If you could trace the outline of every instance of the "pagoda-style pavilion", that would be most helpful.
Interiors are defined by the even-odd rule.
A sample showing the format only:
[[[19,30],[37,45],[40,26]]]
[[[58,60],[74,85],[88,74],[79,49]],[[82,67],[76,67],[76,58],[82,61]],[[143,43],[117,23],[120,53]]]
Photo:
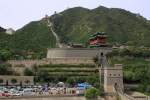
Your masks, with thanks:
[[[89,43],[90,47],[104,47],[108,46],[106,42],[107,35],[105,34],[107,33],[102,32],[98,32],[96,33],[91,35],[90,38]]]

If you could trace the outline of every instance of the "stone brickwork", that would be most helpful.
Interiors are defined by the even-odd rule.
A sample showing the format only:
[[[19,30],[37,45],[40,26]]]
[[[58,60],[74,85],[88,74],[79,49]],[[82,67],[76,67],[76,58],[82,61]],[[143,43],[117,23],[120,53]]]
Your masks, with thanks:
[[[116,91],[115,88],[115,87],[119,87],[120,90],[121,88],[122,92],[124,90],[123,81],[123,75],[122,68],[122,64],[115,64],[115,67],[108,67],[104,68],[104,91],[107,93],[112,93]]]
[[[94,59],[85,59],[87,58],[83,59],[79,59],[75,58],[70,59],[66,58],[68,59],[63,58],[65,59],[61,58],[60,59],[58,58],[56,59],[51,59],[37,60],[9,60],[7,63],[11,64],[14,71],[21,75],[23,75],[25,67],[26,68],[32,68],[32,66],[37,65],[53,64],[62,64],[75,65],[84,64],[88,64],[92,65],[95,64],[93,60]]]
[[[47,58],[51,59],[58,58],[74,58],[83,59],[81,58],[94,59],[92,58],[97,56],[102,52],[105,54],[112,51],[112,50],[111,48],[103,47],[101,48],[56,48],[48,49]]]
[[[94,64],[93,58],[97,56],[102,52],[105,54],[112,51],[110,48],[98,48],[100,49],[92,48],[55,48],[51,49],[48,49],[47,58],[40,60],[9,60],[7,63],[11,64],[13,67],[20,66],[30,67],[34,65],[38,65],[51,64],[68,64],[72,65],[71,64],[75,65],[82,64]]]
[[[9,85],[7,86],[16,85],[20,85],[25,86],[29,85],[30,86],[34,84],[34,77],[32,76],[0,76],[0,85]]]
[[[85,64],[94,64],[94,63],[93,59],[83,58],[53,58],[55,59],[50,59],[36,60],[9,60],[7,63],[11,64],[13,67],[29,67],[29,68],[33,66],[34,65],[38,65],[53,64],[68,64],[72,65]]]
[[[12,65],[12,67],[29,67],[29,68],[34,65],[39,65],[48,64],[50,63],[46,60],[10,60],[6,62]]]

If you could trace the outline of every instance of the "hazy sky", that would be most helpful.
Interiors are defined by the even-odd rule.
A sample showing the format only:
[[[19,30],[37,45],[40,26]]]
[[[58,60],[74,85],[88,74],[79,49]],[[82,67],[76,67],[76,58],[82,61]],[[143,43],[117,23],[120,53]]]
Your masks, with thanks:
[[[146,18],[150,20],[150,0],[0,0],[0,26],[7,28],[11,27],[15,29],[17,29],[23,27],[23,26],[31,21],[40,20],[43,16],[44,18],[45,14],[52,15],[54,12],[55,11],[59,12],[64,10],[68,8],[77,7],[75,6],[80,6],[92,9],[97,7],[100,5],[105,6],[111,8],[122,8],[130,11],[134,13],[139,13]]]

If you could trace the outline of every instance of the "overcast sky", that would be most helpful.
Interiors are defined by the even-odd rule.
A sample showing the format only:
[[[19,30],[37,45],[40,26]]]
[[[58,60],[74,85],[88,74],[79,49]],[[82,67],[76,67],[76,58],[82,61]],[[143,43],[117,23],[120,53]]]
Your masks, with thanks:
[[[65,9],[79,6],[92,9],[97,7],[100,5],[105,6],[111,8],[122,8],[130,11],[134,13],[139,13],[146,18],[150,20],[150,0],[0,0],[0,26],[7,28],[11,27],[15,29],[17,29],[23,27],[23,26],[31,21],[33,21],[40,20],[43,16],[44,18],[45,14],[52,15],[54,12],[55,11],[59,12],[65,10]]]

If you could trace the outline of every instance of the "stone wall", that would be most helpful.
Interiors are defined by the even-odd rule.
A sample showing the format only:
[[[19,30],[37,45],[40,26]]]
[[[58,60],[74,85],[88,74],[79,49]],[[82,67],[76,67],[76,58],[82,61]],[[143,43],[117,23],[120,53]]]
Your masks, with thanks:
[[[41,65],[50,63],[46,61],[48,60],[10,60],[6,62],[12,65],[12,67],[29,67],[29,68],[34,65]]]
[[[52,64],[94,64],[93,58],[99,55],[103,52],[103,54],[105,54],[112,51],[110,48],[101,48],[97,49],[83,48],[54,48],[52,49],[48,49],[47,58],[40,60],[9,60],[7,63],[11,64],[13,66],[22,66],[22,65],[26,67],[30,67],[34,65]]]
[[[57,58],[59,59],[50,59],[36,60],[9,60],[7,63],[11,64],[14,71],[21,75],[23,75],[25,67],[26,68],[32,68],[32,66],[37,65],[53,64],[62,64],[75,65],[84,64],[88,64],[93,65],[94,63],[93,59],[76,59],[78,58],[74,59],[76,58],[68,59],[61,59]]]
[[[85,64],[94,64],[94,63],[93,59],[85,58],[53,58],[55,59],[50,59],[36,60],[10,60],[6,62],[12,65],[12,67],[14,67],[18,68],[16,67],[21,68],[26,67],[30,68],[35,65],[39,65],[52,64],[68,64],[72,65]]]
[[[104,52],[102,53],[105,54],[112,51],[112,49],[110,48],[51,48],[53,49],[48,49],[47,58],[53,59],[56,58],[80,58],[78,59],[83,58],[85,58],[92,59],[92,58],[97,56],[101,54],[100,53]]]
[[[47,58],[40,60],[9,60],[7,63],[11,64],[15,71],[21,73],[23,73],[23,71],[26,67],[30,68],[35,65],[39,65],[52,64],[67,64],[72,65],[87,64],[91,64],[89,65],[95,64],[94,60],[92,59],[97,56],[98,56],[102,53],[105,54],[112,51],[112,49],[110,48],[90,48],[92,49],[88,48],[55,48],[51,49],[48,49]]]
[[[0,76],[0,85],[24,85],[22,86],[29,85],[33,85],[34,83],[34,77],[32,76]],[[12,82],[15,80],[16,80],[16,82]]]

